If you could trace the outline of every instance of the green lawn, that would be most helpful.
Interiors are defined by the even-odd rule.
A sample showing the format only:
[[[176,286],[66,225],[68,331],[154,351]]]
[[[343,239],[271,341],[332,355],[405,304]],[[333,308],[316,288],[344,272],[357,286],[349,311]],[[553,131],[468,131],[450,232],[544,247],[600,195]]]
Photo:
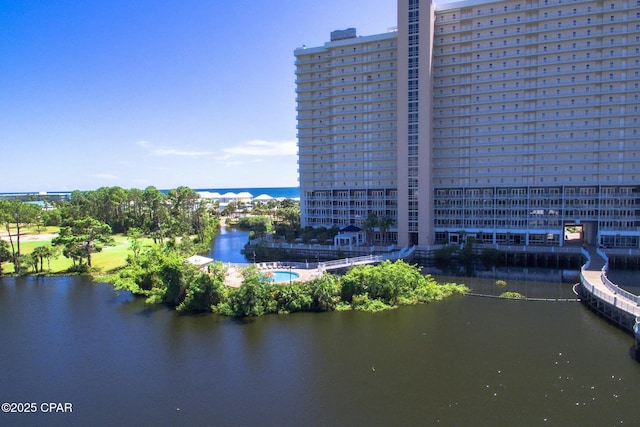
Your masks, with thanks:
[[[123,235],[114,235],[114,246],[104,247],[101,252],[92,254],[92,267],[99,272],[106,273],[114,269],[125,265],[127,256],[131,254],[130,247],[130,243],[127,237]],[[71,260],[61,255],[55,259],[51,259],[50,266],[50,271],[45,259],[44,271],[52,274],[63,273],[72,266]],[[36,241],[25,241],[21,237],[21,253],[28,254],[32,252],[35,248],[40,246],[51,245],[51,239]],[[26,231],[25,236],[46,233],[55,233],[59,230],[55,227],[49,227],[45,230],[42,230],[38,233],[35,229]],[[3,273],[13,273],[13,263],[5,262],[2,267]],[[143,247],[150,246],[153,239],[143,238],[142,243]],[[8,241],[8,239],[3,237],[3,239]]]

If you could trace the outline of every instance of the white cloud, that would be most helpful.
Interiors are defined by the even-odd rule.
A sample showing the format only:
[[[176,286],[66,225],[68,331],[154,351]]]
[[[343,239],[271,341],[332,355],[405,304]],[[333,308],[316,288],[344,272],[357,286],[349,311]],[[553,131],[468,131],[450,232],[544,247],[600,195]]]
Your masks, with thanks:
[[[137,142],[137,146],[138,145],[146,150],[151,154],[155,156],[178,156],[185,157],[208,156],[214,153],[207,151],[185,150],[173,148],[157,148],[147,141],[142,140]]]
[[[234,147],[224,148],[221,150],[228,155],[227,157],[236,155],[243,156],[293,156],[297,155],[296,141],[273,142],[261,140],[253,140]]]

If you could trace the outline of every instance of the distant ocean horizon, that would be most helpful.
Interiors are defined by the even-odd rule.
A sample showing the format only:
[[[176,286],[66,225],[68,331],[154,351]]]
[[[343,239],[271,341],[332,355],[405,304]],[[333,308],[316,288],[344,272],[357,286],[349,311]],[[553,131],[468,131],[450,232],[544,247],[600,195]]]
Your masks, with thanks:
[[[299,187],[246,187],[244,188],[198,188],[193,190],[198,192],[202,191],[215,192],[222,194],[229,192],[237,193],[244,192],[248,192],[254,197],[265,194],[275,198],[280,198],[295,199],[300,197],[300,191]]]

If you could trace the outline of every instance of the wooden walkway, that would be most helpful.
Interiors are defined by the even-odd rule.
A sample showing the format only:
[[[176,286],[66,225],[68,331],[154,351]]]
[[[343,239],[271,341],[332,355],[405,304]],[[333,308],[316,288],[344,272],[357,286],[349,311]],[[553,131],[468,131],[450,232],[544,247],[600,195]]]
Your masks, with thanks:
[[[587,263],[581,268],[581,279],[579,293],[584,303],[599,314],[628,332],[635,333],[638,340],[637,325],[640,315],[640,297],[617,286],[607,278],[608,260],[605,253],[594,247],[583,248],[583,253],[587,258]]]
[[[329,270],[347,268],[358,265],[379,263],[385,260],[393,260],[404,259],[410,256],[416,247],[409,248],[405,247],[399,251],[383,254],[370,255],[358,257],[342,259],[318,263],[318,270],[321,272]]]
[[[606,275],[608,266],[606,256],[601,250],[591,247],[586,250],[589,261],[582,269],[581,274],[583,285],[593,294],[616,307],[624,311],[637,317],[640,317],[640,297],[625,290],[619,287],[609,280]]]

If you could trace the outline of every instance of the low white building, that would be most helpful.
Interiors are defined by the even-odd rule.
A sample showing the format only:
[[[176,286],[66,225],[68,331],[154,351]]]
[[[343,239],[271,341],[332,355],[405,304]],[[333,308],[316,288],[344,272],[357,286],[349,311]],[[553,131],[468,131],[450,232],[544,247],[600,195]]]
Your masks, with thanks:
[[[208,269],[208,265],[215,261],[214,260],[214,259],[198,255],[194,255],[187,259],[187,262],[198,267],[198,268],[202,270],[206,270]]]

